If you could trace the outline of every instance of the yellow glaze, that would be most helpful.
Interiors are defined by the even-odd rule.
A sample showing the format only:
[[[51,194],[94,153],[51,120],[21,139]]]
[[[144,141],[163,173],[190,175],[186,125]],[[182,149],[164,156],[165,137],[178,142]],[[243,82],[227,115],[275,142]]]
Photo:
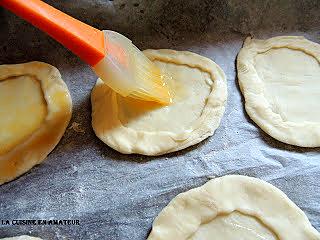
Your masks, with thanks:
[[[39,82],[31,76],[19,76],[0,82],[0,154],[3,154],[7,152],[15,146],[20,143],[39,127],[47,114],[47,109],[45,100]]]
[[[207,99],[212,91],[212,81],[210,74],[198,68],[158,61],[154,61],[155,65],[171,74],[172,78],[168,83],[173,94],[173,103],[168,106],[163,106],[153,102],[147,102],[138,100],[131,98],[125,98],[117,94],[118,114],[119,119],[124,126],[139,131],[155,132],[164,131],[168,131],[179,134],[184,131],[188,131],[193,122],[197,121],[199,119],[206,104]]]

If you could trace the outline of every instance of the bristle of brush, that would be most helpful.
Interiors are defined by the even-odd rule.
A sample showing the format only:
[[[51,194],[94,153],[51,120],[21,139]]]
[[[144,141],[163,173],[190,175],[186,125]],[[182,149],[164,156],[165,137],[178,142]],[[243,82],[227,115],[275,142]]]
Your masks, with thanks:
[[[165,76],[161,73],[160,69],[141,52],[135,45],[131,44],[132,45],[127,47],[127,51],[132,61],[130,61],[134,68],[134,73],[137,85],[134,91],[131,92],[129,96],[140,99],[150,101],[154,101],[158,102],[162,104],[170,104],[172,101],[168,87],[165,81]]]
[[[97,75],[110,87],[115,91],[124,97],[128,96],[147,101],[155,101],[167,105],[172,102],[168,87],[165,80],[165,75],[161,73],[160,69],[151,61],[126,37],[118,33],[111,31],[104,31],[106,39],[105,43],[106,51],[106,56],[96,65],[93,68]]]

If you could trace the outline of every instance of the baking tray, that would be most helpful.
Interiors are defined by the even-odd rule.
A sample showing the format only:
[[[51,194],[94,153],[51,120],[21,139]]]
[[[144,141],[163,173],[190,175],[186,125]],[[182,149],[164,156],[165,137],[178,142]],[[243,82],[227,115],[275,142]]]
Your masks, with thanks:
[[[246,36],[251,35],[258,38],[267,38],[279,35],[302,35],[315,42],[320,43],[320,1],[316,0],[215,0],[200,1],[192,0],[137,0],[133,1],[113,0],[51,0],[46,2],[98,28],[115,30],[129,36],[140,49],[153,48],[166,48],[191,51],[213,59],[226,73],[228,84],[228,99],[225,112],[220,125],[213,136],[199,144],[182,151],[158,157],[148,157],[137,155],[123,155],[106,146],[95,136],[91,126],[91,115],[90,92],[95,83],[96,78],[91,69],[59,44],[35,28],[4,10],[0,9],[0,64],[19,63],[36,60],[46,62],[55,66],[59,69],[71,93],[73,101],[73,116],[70,124],[81,124],[77,127],[69,128],[58,145],[43,163],[17,179],[0,187],[0,220],[33,219],[71,219],[80,221],[80,226],[18,225],[0,225],[0,237],[4,237],[25,234],[41,237],[45,239],[107,239],[118,240],[127,239],[144,240],[148,235],[154,219],[173,197],[186,190],[202,185],[211,178],[228,174],[241,174],[260,178],[271,183],[286,193],[308,216],[313,226],[320,231],[320,148],[300,148],[278,142],[259,129],[248,117],[244,109],[244,100],[240,93],[236,77],[235,62],[236,56]]]

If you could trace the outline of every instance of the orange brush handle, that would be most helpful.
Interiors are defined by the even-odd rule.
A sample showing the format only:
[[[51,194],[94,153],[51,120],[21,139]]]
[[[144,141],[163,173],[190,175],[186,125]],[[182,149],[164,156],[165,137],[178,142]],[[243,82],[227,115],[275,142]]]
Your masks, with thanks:
[[[104,36],[103,32],[88,25],[62,12],[39,0],[0,0],[0,5],[6,8],[24,19],[43,31],[62,44],[83,60],[92,66],[98,63],[105,55],[104,40]]]

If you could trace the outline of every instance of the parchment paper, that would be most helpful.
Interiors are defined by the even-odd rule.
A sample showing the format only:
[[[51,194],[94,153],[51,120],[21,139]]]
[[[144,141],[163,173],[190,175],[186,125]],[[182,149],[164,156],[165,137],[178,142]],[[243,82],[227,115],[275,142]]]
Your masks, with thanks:
[[[203,184],[211,178],[228,174],[241,174],[260,178],[269,182],[284,191],[307,215],[313,226],[320,230],[320,148],[299,148],[281,143],[268,136],[249,119],[244,110],[243,99],[236,80],[235,62],[236,56],[246,36],[251,35],[262,38],[267,38],[278,35],[302,35],[315,42],[320,43],[320,1],[314,0],[277,0],[258,1],[250,0],[184,1],[154,0],[127,1],[87,0],[49,0],[48,3],[98,28],[116,30],[130,37],[141,49],[152,48],[166,48],[192,51],[213,59],[225,71],[228,81],[228,100],[226,110],[220,126],[212,137],[195,146],[179,152],[159,157],[147,157],[136,155],[127,156],[120,154],[106,146],[94,135],[91,125],[90,92],[97,78],[90,68],[56,42],[30,25],[0,8],[0,64],[20,63],[35,60],[47,62],[58,68],[69,88],[73,101],[73,117],[69,128],[58,145],[43,163],[17,179],[0,187],[0,237],[4,237],[26,234],[47,239],[134,239],[141,240],[147,237],[154,219],[173,197],[180,193]],[[14,220],[17,219],[80,219],[80,226],[1,226],[1,220]]]

